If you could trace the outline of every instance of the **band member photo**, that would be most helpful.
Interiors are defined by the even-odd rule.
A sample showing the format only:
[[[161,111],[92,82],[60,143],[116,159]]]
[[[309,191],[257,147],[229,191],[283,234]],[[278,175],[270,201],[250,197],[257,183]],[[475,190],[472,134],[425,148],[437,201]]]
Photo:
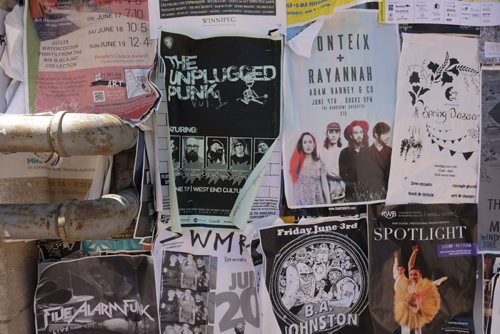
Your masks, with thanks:
[[[373,138],[373,143],[369,148],[369,157],[367,161],[366,176],[367,176],[366,185],[366,192],[374,199],[381,199],[386,198],[389,175],[392,149],[389,145],[391,127],[384,122],[379,122],[374,125],[372,132]]]
[[[207,169],[227,169],[227,138],[221,137],[207,137],[207,152],[206,156],[207,164]]]
[[[342,146],[343,146],[341,138],[341,128],[339,124],[335,122],[332,122],[327,125],[324,142],[320,149],[320,157],[325,166],[329,189],[330,197],[332,203],[345,197],[345,184],[340,176],[339,169],[339,159]]]
[[[255,150],[254,157],[254,165],[257,165],[264,155],[267,152],[274,141],[274,139],[255,138],[254,143]]]
[[[362,120],[354,120],[344,129],[344,136],[349,145],[340,152],[339,161],[339,173],[346,186],[346,201],[359,201],[364,199],[363,195],[366,188],[366,174],[368,169],[366,165],[368,158],[368,134],[369,126],[367,122]]]
[[[317,147],[316,140],[312,134],[308,132],[303,132],[299,139],[290,161],[290,168],[289,173],[294,186],[296,201],[297,205],[308,205],[329,204],[331,203],[327,179],[327,171],[317,152]]]
[[[242,169],[250,169],[252,165],[251,164],[251,158],[250,154],[251,150],[251,138],[239,138],[231,137],[231,168]]]
[[[170,150],[172,159],[174,166],[174,168],[179,168],[180,162],[180,137],[178,136],[170,136]]]
[[[203,161],[204,149],[204,141],[203,137],[191,136],[185,136],[182,138],[183,142],[183,152],[182,167],[185,169],[203,169],[204,165]]]

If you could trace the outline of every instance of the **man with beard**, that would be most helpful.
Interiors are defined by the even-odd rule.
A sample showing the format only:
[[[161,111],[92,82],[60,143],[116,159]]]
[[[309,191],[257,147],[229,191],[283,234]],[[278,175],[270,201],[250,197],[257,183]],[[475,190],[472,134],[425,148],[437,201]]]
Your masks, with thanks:
[[[367,133],[369,128],[368,122],[361,120],[354,120],[344,129],[344,136],[348,142],[348,146],[341,151],[339,157],[339,173],[346,186],[346,201],[355,201],[364,200],[360,197],[363,186],[360,186],[360,181],[365,179],[364,175],[366,168],[364,164],[368,155],[368,137]]]
[[[391,128],[384,122],[378,122],[373,129],[373,144],[369,147],[367,160],[365,166],[365,171],[362,175],[366,177],[364,180],[360,180],[360,185],[365,188],[361,190],[367,195],[367,199],[383,199],[386,197],[389,174],[392,149],[389,145],[390,133]]]
[[[209,139],[209,145],[208,143],[209,148],[207,152],[207,167],[208,169],[208,166],[216,167],[212,165],[215,165],[222,166],[226,165],[226,160],[224,146],[221,141],[220,141],[216,139]]]
[[[204,164],[200,160],[199,153],[199,146],[197,138],[193,137],[187,137],[185,143],[183,165],[184,168],[193,169],[202,169]]]

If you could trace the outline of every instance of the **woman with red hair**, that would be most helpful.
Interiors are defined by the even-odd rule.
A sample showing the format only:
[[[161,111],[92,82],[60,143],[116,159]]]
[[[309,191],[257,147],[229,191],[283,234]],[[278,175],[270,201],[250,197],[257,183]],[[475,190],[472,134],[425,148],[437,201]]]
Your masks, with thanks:
[[[325,166],[318,156],[316,141],[313,135],[308,132],[303,132],[298,141],[296,148],[293,153],[290,162],[290,168],[289,172],[294,186],[296,201],[296,205],[307,205],[330,204],[330,199],[326,174]]]

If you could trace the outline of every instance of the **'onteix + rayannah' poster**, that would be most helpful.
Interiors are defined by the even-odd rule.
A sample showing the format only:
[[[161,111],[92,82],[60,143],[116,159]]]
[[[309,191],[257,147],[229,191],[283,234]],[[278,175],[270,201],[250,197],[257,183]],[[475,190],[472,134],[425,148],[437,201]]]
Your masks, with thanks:
[[[482,99],[481,114],[482,120],[481,125],[482,129],[481,134],[482,138],[481,143],[481,158],[479,191],[478,212],[478,245],[479,251],[500,252],[500,140],[500,67],[497,66],[493,67],[483,67],[482,72]]]
[[[480,79],[478,53],[478,42],[476,38],[431,34],[403,34],[403,45],[399,66],[394,138],[394,146],[387,198],[387,204],[422,203],[477,203],[477,189],[480,131]]]
[[[297,224],[282,224],[260,230],[260,235],[264,258],[263,282],[260,286],[261,306],[263,310],[263,332],[291,334],[308,333],[334,333],[351,334],[372,332],[372,325],[368,308],[368,276],[366,218],[353,217],[344,219],[337,217],[327,217],[302,220]]]
[[[237,221],[247,221],[259,179],[272,152],[273,143],[278,135],[280,127],[282,38],[221,37],[202,39],[195,39],[182,35],[162,31],[160,46],[160,53],[166,69],[165,74],[166,92],[172,172],[176,191],[172,195],[172,224],[177,227],[179,219],[183,227],[233,227],[233,218],[238,215],[239,206],[247,206],[248,214]],[[239,200],[246,196],[245,204]]]
[[[244,233],[212,230],[189,230],[182,234],[161,230],[155,245],[154,252],[160,323],[162,333],[174,334],[216,334],[260,334],[260,317],[255,274],[250,253],[251,240]]]
[[[290,208],[299,208],[351,203],[364,203],[384,200],[386,196],[392,146],[391,137],[395,107],[397,66],[399,53],[399,37],[397,27],[393,25],[382,25],[377,22],[377,11],[354,10],[333,14],[331,19],[326,20],[312,44],[311,56],[307,58],[288,48],[285,53],[288,70],[288,79],[286,83],[286,110],[284,114],[283,143],[284,184],[287,203]],[[307,45],[308,40],[303,40],[303,47]],[[294,50],[300,42],[296,41]]]
[[[156,334],[159,332],[154,275],[153,259],[148,256],[113,255],[113,256],[91,257],[51,264],[41,273],[35,295],[36,333],[41,334],[70,333],[97,333],[101,334],[126,333]]]
[[[390,206],[374,205],[369,207],[369,263],[370,281],[369,304],[376,334],[388,334],[393,333],[414,334],[459,333],[474,334],[473,313],[476,286],[477,266],[476,234],[477,230],[476,206],[472,204],[464,204],[428,205],[416,204],[412,205]]]

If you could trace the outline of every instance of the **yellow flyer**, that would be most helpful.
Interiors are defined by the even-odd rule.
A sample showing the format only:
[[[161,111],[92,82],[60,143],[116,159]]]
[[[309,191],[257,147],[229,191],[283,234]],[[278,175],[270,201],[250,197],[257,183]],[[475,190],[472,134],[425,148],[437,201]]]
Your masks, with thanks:
[[[334,11],[335,8],[344,7],[350,7],[362,3],[369,2],[369,0],[297,0],[287,0],[287,11],[286,15],[287,21],[287,26],[289,27],[302,25],[311,21],[331,15]]]

